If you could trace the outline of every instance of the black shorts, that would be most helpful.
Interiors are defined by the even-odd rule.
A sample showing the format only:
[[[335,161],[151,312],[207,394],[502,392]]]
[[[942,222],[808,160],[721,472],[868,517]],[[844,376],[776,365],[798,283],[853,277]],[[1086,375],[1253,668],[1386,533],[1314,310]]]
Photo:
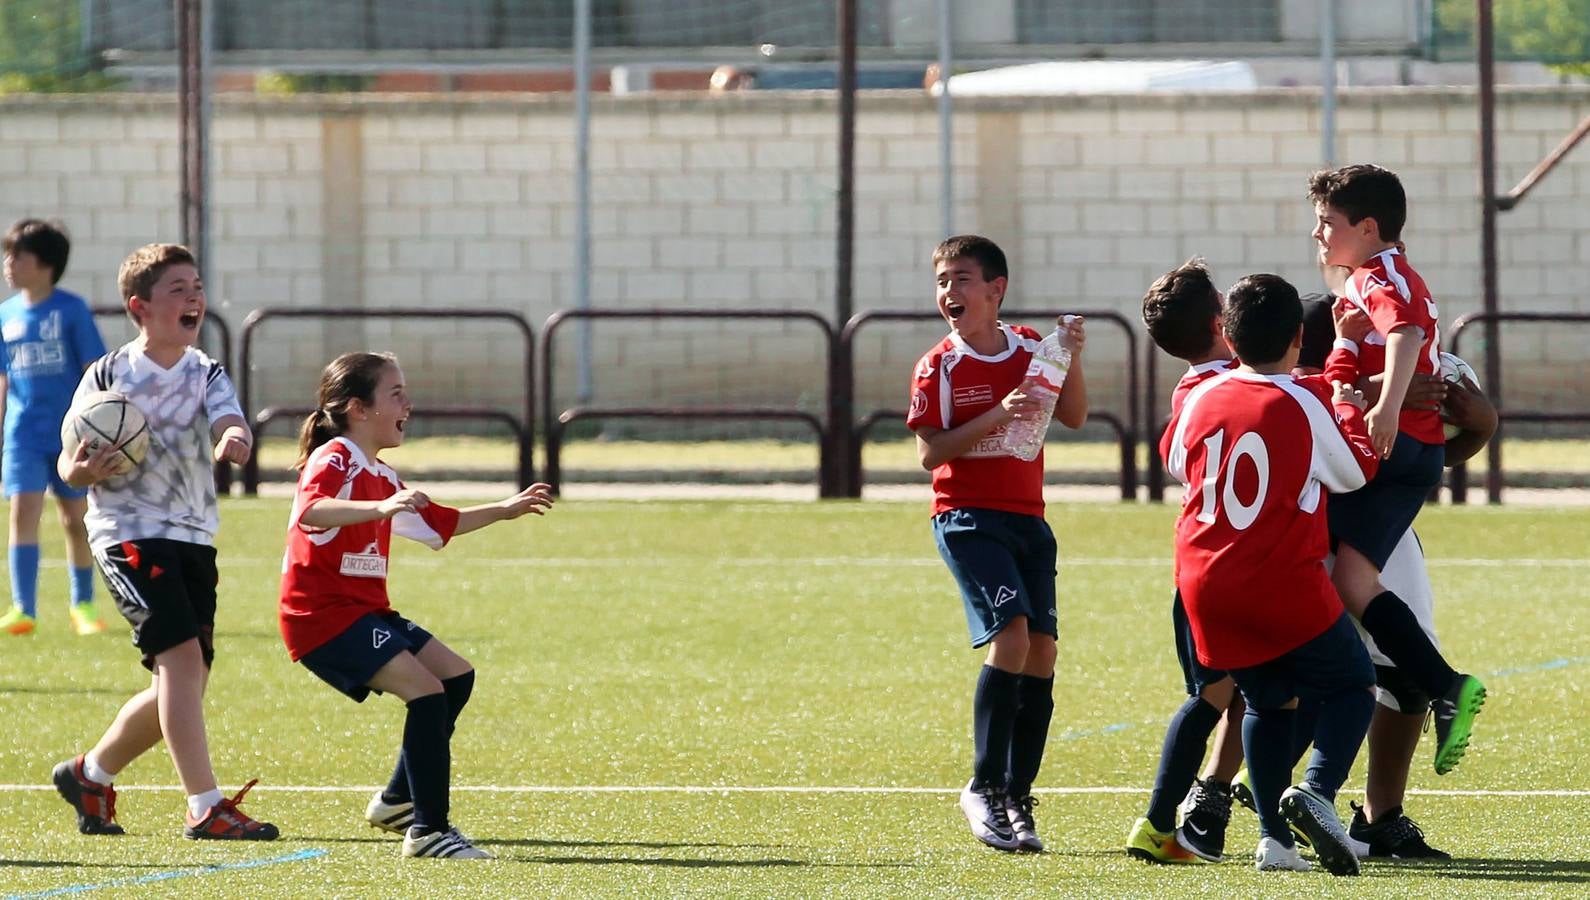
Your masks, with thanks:
[[[354,621],[347,629],[304,655],[299,661],[311,672],[356,702],[363,702],[373,690],[367,684],[381,668],[402,652],[418,653],[433,637],[427,630],[393,611],[382,614],[367,614]]]
[[[1400,432],[1396,438],[1391,456],[1381,462],[1374,478],[1357,491],[1331,496],[1325,506],[1331,539],[1353,546],[1382,572],[1398,543],[1411,526],[1432,491],[1440,482],[1445,458],[1444,445],[1423,443]]]
[[[206,667],[214,662],[213,632],[217,600],[218,573],[215,547],[167,539],[144,539],[124,542],[94,551],[95,560],[120,613],[132,625],[132,642],[143,653],[143,665],[153,671],[155,656],[194,638],[198,640]]]
[[[1229,670],[1250,709],[1261,710],[1282,708],[1292,699],[1321,701],[1347,689],[1371,690],[1375,683],[1375,671],[1362,641],[1348,614],[1344,612],[1335,622],[1318,636],[1279,657],[1254,666]]]
[[[1229,677],[1226,671],[1205,666],[1197,659],[1196,644],[1179,590],[1175,590],[1173,600],[1173,621],[1178,659],[1183,673],[1186,691],[1189,696],[1199,696],[1204,688]]]

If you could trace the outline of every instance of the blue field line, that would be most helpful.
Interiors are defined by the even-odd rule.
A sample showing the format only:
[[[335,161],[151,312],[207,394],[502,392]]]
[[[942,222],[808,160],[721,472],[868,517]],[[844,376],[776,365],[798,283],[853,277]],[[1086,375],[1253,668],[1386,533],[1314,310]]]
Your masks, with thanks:
[[[1503,677],[1520,674],[1525,674],[1553,670],[1590,663],[1590,656],[1577,656],[1560,658],[1524,666],[1498,670],[1488,673],[1486,677]]]
[[[1054,740],[1074,740],[1103,735],[1116,733],[1136,726],[1141,723],[1122,722],[1108,725],[1094,729],[1083,729],[1067,731],[1055,736]]]
[[[309,848],[282,856],[236,863],[214,864],[188,869],[175,870],[88,884],[75,885],[26,894],[13,895],[8,900],[26,900],[87,892],[102,889],[129,886],[222,872],[256,868],[269,865],[307,860],[328,855],[325,849]]]

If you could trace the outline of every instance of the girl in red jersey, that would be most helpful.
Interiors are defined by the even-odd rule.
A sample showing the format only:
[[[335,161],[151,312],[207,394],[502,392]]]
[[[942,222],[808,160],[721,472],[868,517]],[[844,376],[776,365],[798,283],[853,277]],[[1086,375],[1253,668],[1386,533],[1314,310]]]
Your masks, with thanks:
[[[301,470],[290,520],[279,607],[280,631],[293,659],[358,703],[372,691],[395,694],[408,706],[399,759],[389,785],[370,800],[365,817],[375,827],[404,835],[403,856],[460,859],[491,858],[449,824],[450,734],[473,689],[474,673],[469,662],[390,606],[385,583],[392,532],[439,549],[455,536],[528,513],[540,515],[553,503],[548,484],[535,484],[500,502],[461,509],[446,507],[403,485],[395,471],[376,457],[381,450],[399,446],[412,408],[396,358],[388,354],[357,352],[338,357],[321,374],[318,407],[301,426],[298,466]]]

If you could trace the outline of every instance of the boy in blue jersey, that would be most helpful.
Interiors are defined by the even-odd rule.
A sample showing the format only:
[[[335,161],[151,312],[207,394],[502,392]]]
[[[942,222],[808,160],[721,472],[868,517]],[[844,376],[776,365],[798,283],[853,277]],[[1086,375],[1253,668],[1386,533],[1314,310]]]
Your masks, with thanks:
[[[87,366],[107,351],[84,299],[56,287],[66,268],[71,244],[59,224],[26,218],[14,225],[3,238],[5,281],[19,293],[0,304],[0,334],[5,352],[0,355],[0,394],[4,399],[3,490],[9,501],[9,561],[13,606],[0,620],[0,630],[12,635],[30,634],[36,627],[37,580],[40,560],[39,527],[46,488],[55,494],[61,522],[67,536],[72,622],[78,635],[102,632],[107,627],[93,602],[93,561],[84,524],[87,491],[68,486],[56,472],[55,461],[61,450],[60,429],[78,383]]]

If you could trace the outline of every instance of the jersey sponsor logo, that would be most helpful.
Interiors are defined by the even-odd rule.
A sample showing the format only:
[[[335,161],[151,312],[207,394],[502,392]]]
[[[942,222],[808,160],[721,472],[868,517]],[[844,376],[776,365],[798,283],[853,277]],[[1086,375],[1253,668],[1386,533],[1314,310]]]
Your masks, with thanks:
[[[385,578],[387,574],[387,559],[380,554],[377,542],[372,542],[360,553],[347,552],[342,555],[340,570],[341,575],[354,577]]]
[[[952,396],[952,401],[954,406],[965,406],[992,402],[993,398],[992,385],[979,385],[954,388]]]
[[[927,413],[929,401],[926,392],[919,389],[913,391],[908,418],[917,418]]]
[[[1016,597],[1016,591],[1008,586],[1002,585],[997,588],[992,602],[997,609]]]
[[[391,632],[382,628],[374,628],[372,631],[372,645],[374,649],[378,649],[384,645],[392,636]]]

